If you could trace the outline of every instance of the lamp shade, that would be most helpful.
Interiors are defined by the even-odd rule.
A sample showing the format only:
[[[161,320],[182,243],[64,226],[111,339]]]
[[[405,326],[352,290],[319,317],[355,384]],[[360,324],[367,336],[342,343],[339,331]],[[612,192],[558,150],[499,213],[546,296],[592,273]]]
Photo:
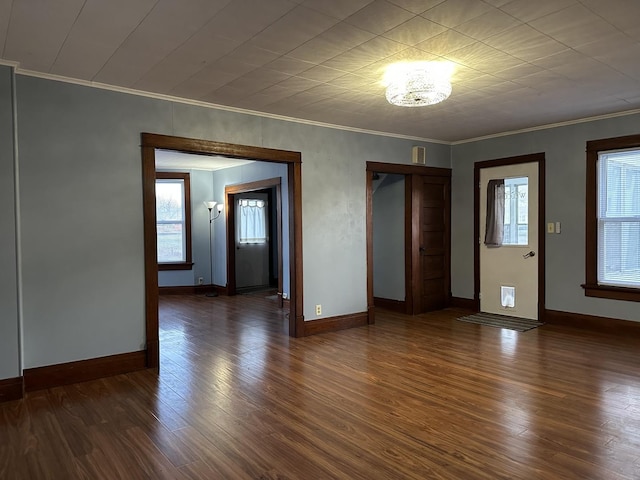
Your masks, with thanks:
[[[210,210],[211,210],[216,206],[217,202],[215,201],[207,201],[203,202],[206,207]]]

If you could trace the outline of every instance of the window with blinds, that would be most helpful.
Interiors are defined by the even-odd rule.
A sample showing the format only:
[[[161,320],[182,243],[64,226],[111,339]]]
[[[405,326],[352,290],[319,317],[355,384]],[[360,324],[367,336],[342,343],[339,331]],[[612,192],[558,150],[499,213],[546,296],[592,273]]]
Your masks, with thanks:
[[[597,232],[598,240],[597,281],[599,285],[640,288],[640,148],[622,150],[599,152],[597,170]]]

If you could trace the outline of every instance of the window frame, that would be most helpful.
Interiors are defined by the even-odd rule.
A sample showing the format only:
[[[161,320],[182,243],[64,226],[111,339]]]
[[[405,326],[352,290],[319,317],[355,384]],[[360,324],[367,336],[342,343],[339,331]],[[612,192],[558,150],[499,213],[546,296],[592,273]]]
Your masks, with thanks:
[[[598,284],[598,212],[597,208],[598,196],[598,162],[600,153],[614,150],[631,149],[635,148],[640,149],[640,134],[634,135],[589,141],[587,141],[586,148],[586,254],[585,272],[586,280],[582,286],[585,292],[585,296],[619,300],[640,302],[640,288],[605,285]]]
[[[157,262],[159,271],[182,270],[190,270],[193,268],[192,255],[191,216],[190,174],[187,172],[156,172],[155,181],[162,180],[174,180],[183,182],[184,220],[185,244],[185,261],[177,262]],[[156,243],[157,241],[157,217],[156,219]],[[156,249],[156,260],[157,258],[157,247]]]

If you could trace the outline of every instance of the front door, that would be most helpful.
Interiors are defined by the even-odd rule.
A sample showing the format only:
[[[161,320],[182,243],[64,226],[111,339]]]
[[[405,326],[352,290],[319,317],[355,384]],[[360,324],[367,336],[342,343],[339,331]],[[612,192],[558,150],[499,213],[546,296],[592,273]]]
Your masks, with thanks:
[[[538,196],[539,192],[538,163],[533,162],[491,167],[480,169],[479,225],[480,307],[481,312],[506,315],[537,320],[539,308],[538,275],[539,270],[538,237]],[[495,196],[497,203],[504,202],[502,208],[489,205],[490,211],[499,213],[490,217],[489,227],[487,223],[487,196]],[[486,237],[487,228],[502,231],[500,241]],[[489,180],[498,180],[492,183],[492,188],[489,192]],[[491,221],[502,223],[493,225]],[[499,189],[496,194],[496,182]]]

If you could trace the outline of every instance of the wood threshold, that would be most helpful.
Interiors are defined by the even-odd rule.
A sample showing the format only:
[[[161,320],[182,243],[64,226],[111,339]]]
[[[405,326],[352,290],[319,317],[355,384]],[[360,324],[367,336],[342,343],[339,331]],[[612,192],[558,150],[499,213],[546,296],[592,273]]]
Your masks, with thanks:
[[[459,308],[463,309],[472,310],[476,312],[479,311],[479,303],[477,300],[465,298],[457,297],[451,297],[450,302],[450,306],[455,308]]]
[[[374,305],[375,307],[384,309],[400,313],[406,313],[406,302],[404,301],[389,299],[378,297],[374,297]]]
[[[33,391],[112,376],[146,369],[146,351],[140,351],[132,352],[47,366],[25,369],[23,373],[24,377],[24,388],[25,392]]]
[[[360,313],[350,314],[324,318],[322,319],[307,321],[304,322],[304,336],[308,336],[347,329],[357,327],[368,325],[368,312],[362,312]]]
[[[227,291],[226,287],[215,285],[192,285],[188,286],[162,286],[158,287],[158,291],[159,295],[203,295],[214,291],[221,295],[227,295]]]
[[[0,380],[0,403],[12,401],[21,399],[23,395],[24,382],[23,377],[14,377],[16,378],[11,378]]]

